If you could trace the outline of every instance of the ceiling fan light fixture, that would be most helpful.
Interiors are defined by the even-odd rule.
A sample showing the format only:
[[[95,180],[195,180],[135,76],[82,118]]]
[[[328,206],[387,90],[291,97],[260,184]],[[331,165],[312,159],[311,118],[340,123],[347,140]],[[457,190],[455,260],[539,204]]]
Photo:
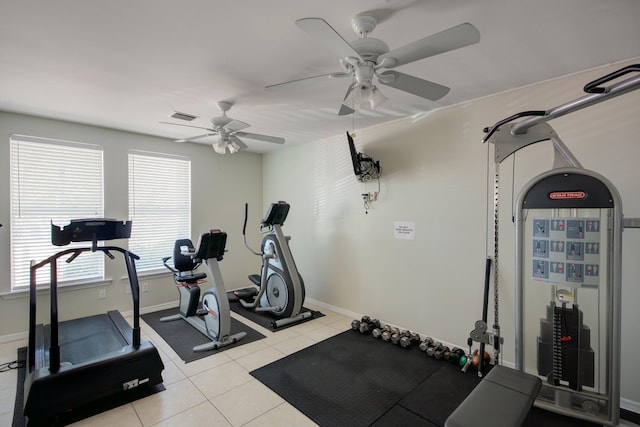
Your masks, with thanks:
[[[370,93],[369,100],[370,105],[372,109],[374,109],[387,100],[387,99],[376,86],[372,86]]]
[[[241,149],[236,144],[232,142],[227,145],[227,149],[228,148],[230,153],[233,154],[239,151]]]
[[[214,151],[219,154],[224,154],[226,153],[225,149],[226,147],[226,145],[224,141],[217,141],[212,144]]]
[[[387,99],[376,86],[368,82],[356,83],[353,89],[345,99],[343,104],[358,112],[362,104],[367,103],[373,108],[377,107]]]

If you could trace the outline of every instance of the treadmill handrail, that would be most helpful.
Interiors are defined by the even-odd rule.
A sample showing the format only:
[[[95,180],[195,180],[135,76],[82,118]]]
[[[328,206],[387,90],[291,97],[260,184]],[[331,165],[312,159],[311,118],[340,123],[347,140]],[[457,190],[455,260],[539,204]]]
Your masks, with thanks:
[[[35,367],[36,309],[36,298],[37,294],[36,277],[36,270],[50,263],[51,270],[50,295],[51,315],[50,326],[51,336],[50,340],[51,344],[49,359],[49,372],[57,372],[60,367],[60,349],[58,339],[57,264],[58,259],[72,253],[67,262],[71,262],[84,252],[93,252],[100,251],[110,258],[114,258],[110,251],[122,252],[127,271],[133,303],[133,318],[134,324],[133,329],[132,344],[134,348],[140,347],[141,337],[139,321],[139,284],[134,260],[141,259],[137,255],[123,248],[114,246],[98,246],[94,243],[91,247],[67,249],[59,252],[38,263],[33,260],[30,267],[29,306],[28,368],[31,373]]]

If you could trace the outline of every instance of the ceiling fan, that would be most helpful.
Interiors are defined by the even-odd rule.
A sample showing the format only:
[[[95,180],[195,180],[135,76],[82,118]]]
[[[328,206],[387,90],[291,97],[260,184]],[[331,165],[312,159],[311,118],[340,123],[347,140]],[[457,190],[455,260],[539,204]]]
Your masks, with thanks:
[[[240,139],[240,137],[280,144],[285,142],[284,138],[246,132],[241,130],[251,126],[247,123],[229,118],[226,114],[233,104],[229,102],[225,102],[221,101],[216,103],[218,109],[222,112],[221,116],[212,118],[210,121],[211,127],[202,127],[182,124],[169,122],[160,122],[160,123],[207,130],[207,133],[187,138],[177,140],[174,142],[187,142],[210,136],[218,136],[217,140],[212,144],[214,151],[219,154],[224,154],[228,152],[232,154],[249,147]]]
[[[476,27],[467,22],[431,35],[390,51],[386,43],[381,40],[367,36],[373,31],[377,24],[375,16],[365,13],[355,16],[352,20],[352,28],[361,37],[350,44],[322,18],[304,18],[296,21],[296,25],[323,44],[327,48],[339,57],[339,62],[344,71],[325,74],[267,86],[266,89],[272,89],[291,84],[318,78],[335,78],[352,76],[353,82],[348,88],[338,114],[343,115],[351,114],[363,103],[367,102],[374,108],[386,99],[373,82],[375,75],[378,83],[430,100],[437,100],[443,97],[449,92],[450,88],[439,84],[393,70],[380,71],[384,68],[390,69],[435,55],[477,43],[480,39],[480,34]]]

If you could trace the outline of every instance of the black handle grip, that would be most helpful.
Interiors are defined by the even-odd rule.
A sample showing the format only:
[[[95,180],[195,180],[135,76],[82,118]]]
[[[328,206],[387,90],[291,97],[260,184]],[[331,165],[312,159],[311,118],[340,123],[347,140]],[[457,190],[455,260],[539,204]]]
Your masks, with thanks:
[[[633,72],[640,72],[640,64],[634,64],[625,67],[619,70],[613,72],[584,85],[584,92],[593,94],[598,93],[604,93],[608,91],[606,87],[600,87],[600,85],[604,84],[621,76]]]
[[[544,116],[547,112],[543,110],[529,110],[531,111],[526,111],[515,114],[499,121],[491,128],[487,127],[482,130],[488,134],[483,138],[482,142],[484,143],[489,140],[492,135],[503,125],[521,117],[532,116]]]
[[[244,221],[243,230],[242,232],[244,236],[246,233],[246,228],[248,216],[248,203],[245,203],[245,216]]]

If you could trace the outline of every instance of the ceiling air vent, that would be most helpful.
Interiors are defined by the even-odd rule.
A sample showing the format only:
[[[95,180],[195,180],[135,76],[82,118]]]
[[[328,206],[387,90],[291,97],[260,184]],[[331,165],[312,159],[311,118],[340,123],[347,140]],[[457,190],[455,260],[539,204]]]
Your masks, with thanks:
[[[176,111],[170,116],[173,118],[187,121],[191,121],[199,117],[197,116],[181,112]]]

